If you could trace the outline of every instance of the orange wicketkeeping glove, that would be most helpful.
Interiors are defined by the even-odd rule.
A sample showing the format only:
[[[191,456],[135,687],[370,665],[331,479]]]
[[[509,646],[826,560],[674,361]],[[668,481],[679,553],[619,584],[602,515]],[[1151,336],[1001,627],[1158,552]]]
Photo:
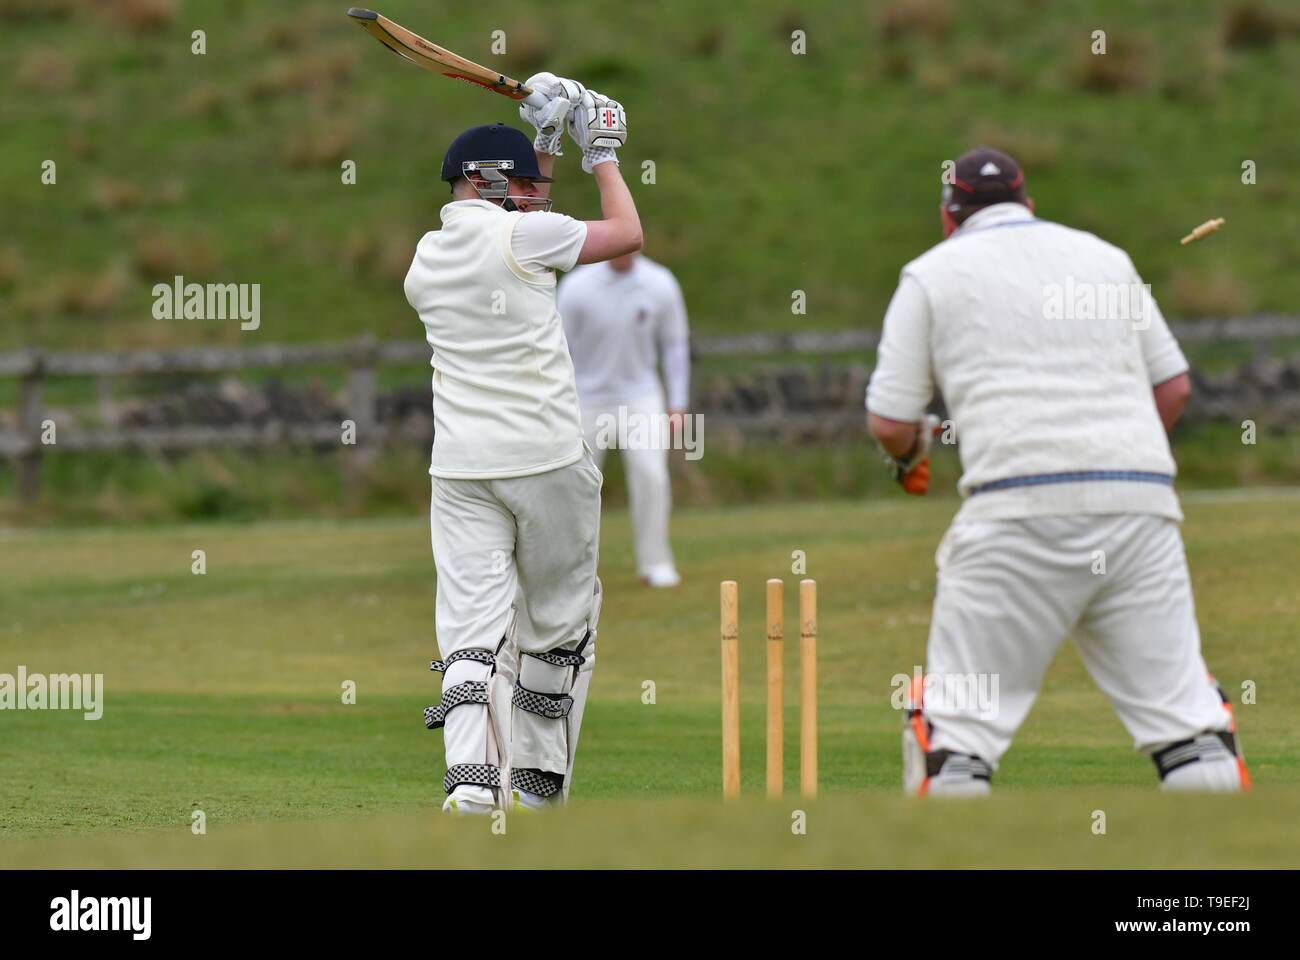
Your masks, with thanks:
[[[928,414],[918,425],[915,442],[906,455],[897,457],[885,452],[884,457],[892,479],[899,483],[905,492],[915,495],[924,495],[928,490],[930,476],[928,453],[932,440],[942,430],[941,420],[933,414]]]

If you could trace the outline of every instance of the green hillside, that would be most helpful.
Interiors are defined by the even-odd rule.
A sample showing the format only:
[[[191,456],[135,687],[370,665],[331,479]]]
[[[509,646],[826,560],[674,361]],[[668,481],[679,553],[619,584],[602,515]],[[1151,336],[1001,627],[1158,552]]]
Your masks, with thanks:
[[[1095,231],[1129,249],[1171,316],[1296,309],[1300,294],[1296,170],[1300,165],[1300,17],[1278,0],[1229,5],[1206,0],[1051,2],[1040,0],[900,0],[863,4],[761,0],[717,7],[684,2],[460,5],[374,0],[387,15],[459,52],[523,78],[538,68],[571,75],[625,102],[632,132],[622,161],[646,220],[649,253],[678,271],[700,333],[876,325],[902,264],[936,241],[939,164],[982,140],[1019,154],[1041,214]],[[0,0],[0,130],[0,350],[28,344],[96,347],[416,335],[400,285],[416,238],[434,224],[446,193],[435,172],[446,142],[466,125],[518,118],[511,103],[401,64],[347,20],[345,0]],[[154,321],[151,285],[180,272],[191,280],[262,284],[262,328],[246,335],[231,321]],[[573,150],[559,164],[558,207],[581,217],[597,214],[597,197]],[[1228,218],[1222,234],[1188,249],[1177,238],[1211,215]],[[808,315],[791,315],[791,292],[807,291]],[[1108,32],[1105,57],[1088,53],[1097,29]],[[357,163],[357,185],[339,182],[344,160]],[[206,31],[206,55],[191,54],[192,31]],[[492,31],[505,30],[507,55],[492,54]],[[1241,184],[1242,162],[1257,164],[1258,184]],[[794,30],[806,31],[807,54],[790,52]],[[57,184],[40,182],[46,160],[57,163]],[[655,183],[640,182],[645,161],[655,162]]]

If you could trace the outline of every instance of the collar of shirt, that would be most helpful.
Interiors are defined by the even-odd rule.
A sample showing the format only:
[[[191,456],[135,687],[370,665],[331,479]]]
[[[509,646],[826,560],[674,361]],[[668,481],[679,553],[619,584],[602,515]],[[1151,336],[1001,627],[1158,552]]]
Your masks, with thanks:
[[[1004,202],[987,207],[974,213],[954,232],[954,236],[967,233],[990,226],[1013,222],[1035,220],[1035,215],[1025,206],[1016,202]]]
[[[448,220],[467,208],[472,207],[485,207],[489,209],[505,212],[500,205],[481,199],[467,199],[448,202],[441,208],[440,219],[445,224]]]

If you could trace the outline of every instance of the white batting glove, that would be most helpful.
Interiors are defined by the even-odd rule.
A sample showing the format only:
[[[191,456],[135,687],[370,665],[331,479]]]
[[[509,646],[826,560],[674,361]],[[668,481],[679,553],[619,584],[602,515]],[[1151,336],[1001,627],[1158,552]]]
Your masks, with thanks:
[[[627,120],[625,110],[621,104],[594,91],[586,91],[580,101],[568,115],[568,127],[571,137],[583,152],[582,166],[585,172],[591,173],[595,165],[609,161],[617,162],[616,150],[625,144],[627,135]]]
[[[533,148],[541,153],[557,156],[562,155],[560,147],[567,118],[574,107],[582,98],[586,91],[580,83],[545,72],[533,75],[524,84],[547,98],[547,103],[540,108],[521,102],[519,110],[521,118],[532,125],[537,131]]]

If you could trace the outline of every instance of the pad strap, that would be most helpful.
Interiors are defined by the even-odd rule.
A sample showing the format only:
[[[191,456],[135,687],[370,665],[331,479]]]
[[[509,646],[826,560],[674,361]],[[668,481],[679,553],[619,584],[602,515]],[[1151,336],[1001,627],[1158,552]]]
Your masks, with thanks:
[[[443,781],[444,791],[450,795],[458,785],[473,785],[496,789],[500,789],[500,767],[486,764],[465,763],[451,766],[447,771]]]
[[[579,646],[578,650],[571,651],[565,650],[556,650],[544,653],[536,653],[524,652],[525,656],[532,657],[554,666],[567,667],[580,667],[586,662],[580,651],[586,642],[585,638],[583,644]]]
[[[444,673],[450,665],[460,660],[471,660],[495,667],[495,657],[493,653],[487,650],[479,648],[470,648],[453,653],[444,660],[430,660],[430,668],[432,672]]]
[[[941,770],[947,769],[947,774],[960,776],[968,773],[971,779],[991,781],[992,769],[988,763],[978,756],[956,753],[947,749],[928,752],[926,756],[927,777],[933,778],[939,776]]]
[[[456,707],[465,704],[481,704],[486,706],[489,702],[488,693],[488,685],[486,681],[468,681],[443,690],[439,705],[424,708],[425,727],[432,730],[443,726],[448,713]]]
[[[573,698],[566,694],[549,694],[529,690],[516,683],[512,693],[512,704],[521,709],[548,719],[562,719],[567,717],[573,705]]]
[[[1204,731],[1199,736],[1174,743],[1152,755],[1152,759],[1156,766],[1161,780],[1174,770],[1218,753],[1218,745],[1211,742],[1207,743],[1206,738],[1212,736],[1217,738],[1232,757],[1237,755],[1236,739],[1233,732],[1224,730]]]
[[[550,797],[560,792],[563,784],[563,775],[530,768],[511,768],[511,788],[539,795],[543,797]]]

